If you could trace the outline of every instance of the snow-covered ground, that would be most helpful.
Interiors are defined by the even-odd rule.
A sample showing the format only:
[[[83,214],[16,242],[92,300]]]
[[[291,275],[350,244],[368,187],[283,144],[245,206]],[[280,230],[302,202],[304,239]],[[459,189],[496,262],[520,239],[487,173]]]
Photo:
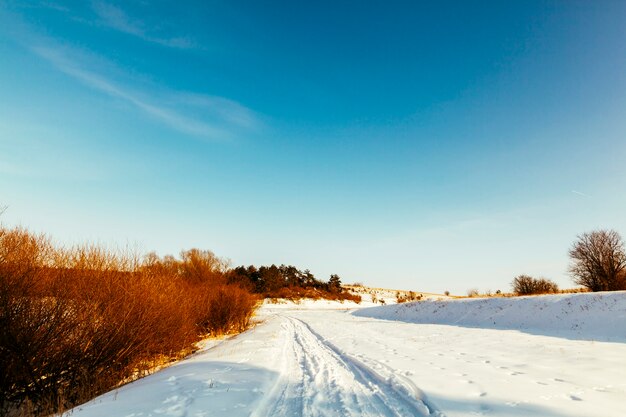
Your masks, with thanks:
[[[397,304],[393,306],[378,307],[363,309],[354,314],[359,316],[426,324],[445,324],[469,327],[520,330],[531,333],[587,340],[615,341],[626,342],[626,291],[615,292],[567,294],[508,298],[470,298],[447,301],[430,300],[414,303]]]
[[[438,294],[406,290],[399,290],[366,286],[358,284],[360,285],[347,285],[343,286],[350,292],[362,297],[362,306],[383,304],[385,305],[396,304],[398,296],[410,301],[412,297],[419,297],[420,300],[441,300],[450,299],[450,297],[442,294]]]
[[[307,302],[297,305],[264,305],[259,314],[260,323],[248,332],[222,342],[158,373],[104,395],[74,410],[75,416],[186,416],[191,417],[214,416],[457,416],[538,416],[549,417],[584,416],[621,417],[626,415],[626,293],[606,293],[510,299],[427,301],[421,303],[346,310],[350,303]],[[428,317],[445,324],[424,324]]]

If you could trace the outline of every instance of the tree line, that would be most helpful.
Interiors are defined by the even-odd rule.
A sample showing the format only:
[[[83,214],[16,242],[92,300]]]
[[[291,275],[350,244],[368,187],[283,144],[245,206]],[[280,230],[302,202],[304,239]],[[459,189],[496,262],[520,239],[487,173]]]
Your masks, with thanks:
[[[344,290],[341,285],[341,278],[336,274],[332,274],[327,281],[318,279],[307,269],[301,270],[291,265],[284,265],[277,266],[273,264],[269,266],[239,266],[230,270],[227,275],[228,283],[237,284],[265,298],[280,298],[297,299],[306,297],[316,299],[320,298],[340,300],[349,300],[357,302],[361,302],[361,297]]]
[[[342,292],[340,276],[333,274],[327,282],[318,279],[306,268],[303,272],[293,265],[275,265],[258,267],[251,265],[247,267],[243,266],[236,267],[229,272],[229,281],[240,283],[248,287],[256,293],[270,296],[277,291],[283,288],[291,287],[310,288],[332,292]]]

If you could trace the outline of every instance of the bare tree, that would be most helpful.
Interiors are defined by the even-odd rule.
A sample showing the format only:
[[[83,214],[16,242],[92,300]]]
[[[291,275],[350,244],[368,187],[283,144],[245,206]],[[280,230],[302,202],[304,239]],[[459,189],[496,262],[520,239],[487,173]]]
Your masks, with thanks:
[[[626,254],[622,239],[619,233],[613,230],[598,230],[580,235],[569,252],[572,263],[569,270],[574,282],[587,288],[592,291],[609,291],[626,289]]]

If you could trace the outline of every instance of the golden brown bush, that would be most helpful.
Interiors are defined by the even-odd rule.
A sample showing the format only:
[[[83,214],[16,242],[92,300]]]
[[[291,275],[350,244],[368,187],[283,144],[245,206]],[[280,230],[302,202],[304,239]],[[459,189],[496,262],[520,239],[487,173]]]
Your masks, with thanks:
[[[177,357],[193,348],[193,343],[207,333],[216,334],[244,330],[248,325],[257,300],[247,291],[237,286],[224,284],[225,263],[208,251],[183,252],[183,259],[150,257],[141,264],[135,254],[114,252],[97,246],[81,246],[68,249],[55,248],[45,236],[34,235],[22,229],[7,229],[0,227],[0,376],[0,414],[42,415],[66,409],[128,380],[148,372],[155,362],[164,358]]]

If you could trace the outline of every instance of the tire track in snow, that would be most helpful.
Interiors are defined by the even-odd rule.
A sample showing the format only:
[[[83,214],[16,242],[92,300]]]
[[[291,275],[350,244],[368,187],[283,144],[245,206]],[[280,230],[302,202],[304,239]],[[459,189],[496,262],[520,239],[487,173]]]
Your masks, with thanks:
[[[305,323],[293,317],[283,317],[285,344],[283,348],[282,369],[281,375],[263,403],[252,413],[252,417],[289,417],[293,416],[314,417],[341,417],[348,416],[357,417],[444,416],[426,401],[420,390],[409,382],[399,380],[396,375],[383,377],[356,360],[345,355],[318,335]]]

